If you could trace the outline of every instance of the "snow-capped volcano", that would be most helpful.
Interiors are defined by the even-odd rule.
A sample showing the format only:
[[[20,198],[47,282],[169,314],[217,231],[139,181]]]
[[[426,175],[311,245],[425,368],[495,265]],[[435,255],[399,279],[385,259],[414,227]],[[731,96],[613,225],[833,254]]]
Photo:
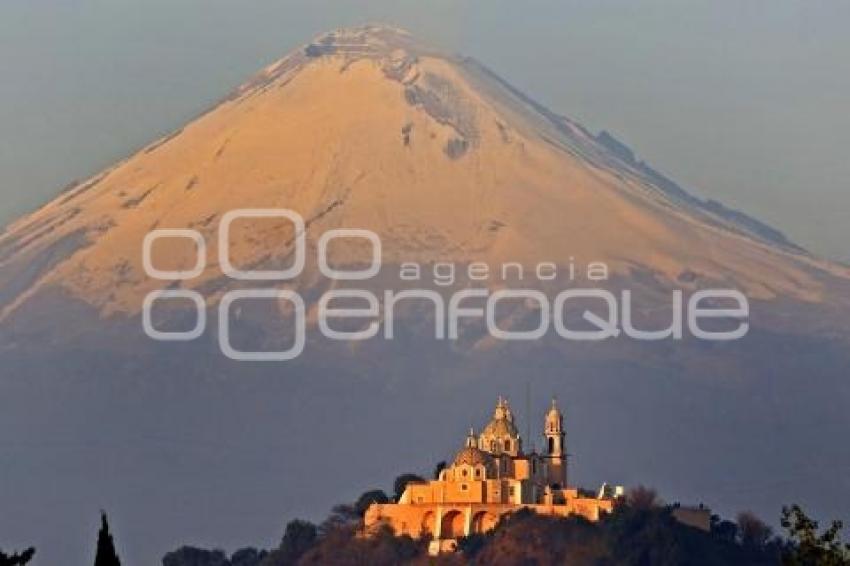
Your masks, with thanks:
[[[155,228],[191,228],[205,235],[211,259],[217,256],[216,230],[223,213],[238,208],[289,208],[306,219],[310,245],[327,228],[367,228],[382,237],[385,263],[407,261],[564,262],[605,261],[616,277],[642,270],[664,280],[693,287],[722,281],[757,299],[830,300],[823,278],[846,277],[847,271],[814,259],[785,240],[781,234],[740,213],[697,200],[641,162],[609,135],[594,136],[577,123],[541,107],[476,61],[425,47],[405,32],[390,27],[370,27],[330,32],[266,68],[207,113],[103,172],[66,190],[51,203],[10,225],[0,238],[0,316],[7,317],[43,291],[57,288],[105,313],[138,313],[144,294],[160,285],[142,270],[141,246],[146,233]],[[283,221],[258,232],[232,235],[229,254],[243,266],[282,261],[292,250],[292,228]],[[176,266],[194,265],[194,248],[176,245],[159,251],[159,261]],[[204,287],[222,276],[215,260],[186,287]],[[348,250],[335,261],[360,261],[357,250]]]

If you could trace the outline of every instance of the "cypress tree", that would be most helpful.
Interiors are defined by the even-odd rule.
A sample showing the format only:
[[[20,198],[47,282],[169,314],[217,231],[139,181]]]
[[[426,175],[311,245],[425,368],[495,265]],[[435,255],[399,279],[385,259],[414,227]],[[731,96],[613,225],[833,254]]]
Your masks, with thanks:
[[[97,549],[94,566],[120,566],[121,562],[117,555],[114,545],[113,538],[109,532],[109,528],[105,512],[101,512],[101,527],[98,534]]]

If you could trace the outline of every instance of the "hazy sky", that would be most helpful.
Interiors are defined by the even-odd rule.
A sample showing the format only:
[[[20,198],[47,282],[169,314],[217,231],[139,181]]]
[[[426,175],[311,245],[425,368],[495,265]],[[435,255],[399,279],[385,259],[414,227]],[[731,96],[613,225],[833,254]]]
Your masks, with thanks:
[[[850,1],[828,1],[613,1],[387,0],[383,2],[251,0],[1,0],[0,5],[0,224],[42,203],[71,180],[89,175],[187,120],[263,66],[318,33],[339,26],[378,20],[397,24],[444,47],[472,55],[557,112],[573,117],[594,131],[606,128],[631,145],[640,156],[701,196],[715,198],[775,225],[796,241],[821,254],[850,261],[850,161],[846,154],[850,144]]]

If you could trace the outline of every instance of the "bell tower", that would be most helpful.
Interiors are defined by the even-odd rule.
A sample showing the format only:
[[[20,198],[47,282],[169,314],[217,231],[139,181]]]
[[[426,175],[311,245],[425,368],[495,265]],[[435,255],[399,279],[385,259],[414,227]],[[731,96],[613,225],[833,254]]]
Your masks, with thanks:
[[[565,446],[565,433],[563,427],[563,416],[558,408],[556,399],[552,398],[550,410],[546,414],[544,425],[545,448],[543,457],[546,464],[548,485],[557,484],[560,488],[565,488],[567,484],[567,458]]]

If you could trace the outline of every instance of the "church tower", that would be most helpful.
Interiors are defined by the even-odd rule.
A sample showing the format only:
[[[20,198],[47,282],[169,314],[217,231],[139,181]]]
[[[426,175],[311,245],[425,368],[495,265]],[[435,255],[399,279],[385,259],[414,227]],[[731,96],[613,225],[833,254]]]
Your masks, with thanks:
[[[545,417],[544,427],[545,447],[543,457],[547,468],[546,482],[549,486],[555,484],[564,489],[567,484],[567,459],[565,443],[565,433],[563,427],[563,416],[557,406],[557,400],[553,397],[551,406]]]

